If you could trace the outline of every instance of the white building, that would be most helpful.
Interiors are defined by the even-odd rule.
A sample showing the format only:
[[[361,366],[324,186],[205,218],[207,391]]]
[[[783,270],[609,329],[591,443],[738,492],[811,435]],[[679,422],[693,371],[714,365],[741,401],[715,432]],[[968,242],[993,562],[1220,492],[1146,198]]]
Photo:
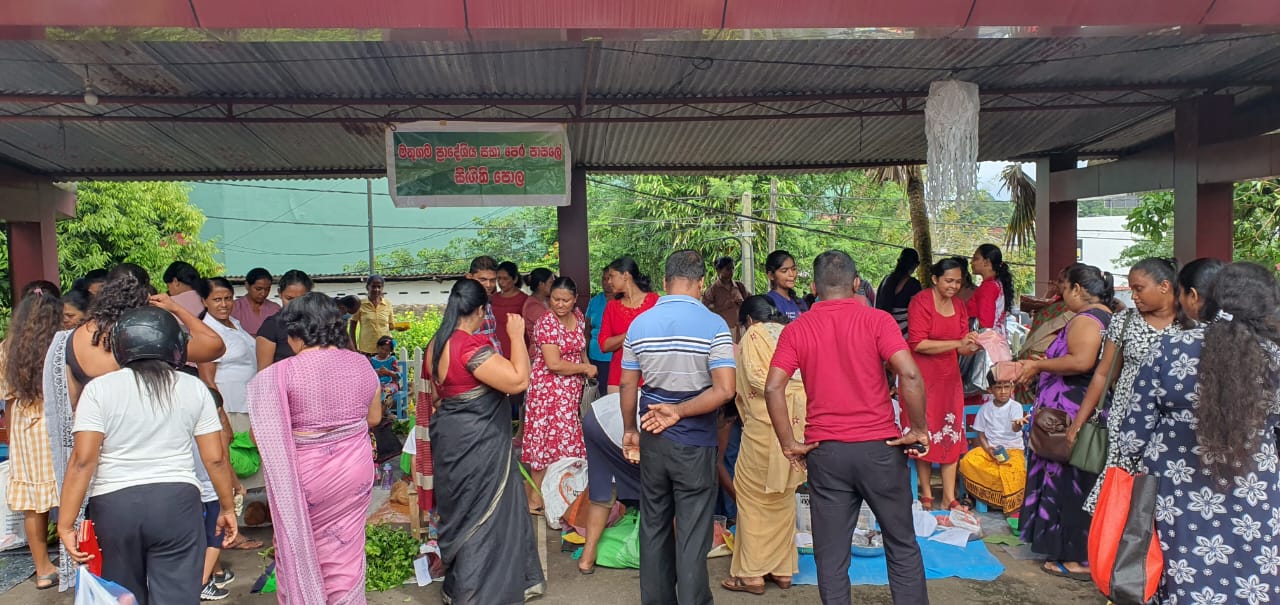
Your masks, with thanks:
[[[1106,216],[1104,217],[1083,217],[1077,219],[1077,256],[1080,262],[1095,266],[1115,276],[1117,286],[1127,286],[1128,266],[1118,266],[1116,260],[1125,248],[1140,241],[1140,237],[1126,230],[1124,226],[1126,220],[1126,216]]]
[[[463,276],[456,274],[441,274],[439,275],[385,276],[384,294],[396,307],[411,306],[444,306],[447,302],[449,293],[455,282]],[[362,298],[366,295],[365,276],[341,275],[313,275],[314,291],[321,292],[334,298],[350,295],[355,295]],[[237,297],[244,294],[243,276],[228,278],[235,284]],[[271,298],[277,302],[276,289],[273,287]]]

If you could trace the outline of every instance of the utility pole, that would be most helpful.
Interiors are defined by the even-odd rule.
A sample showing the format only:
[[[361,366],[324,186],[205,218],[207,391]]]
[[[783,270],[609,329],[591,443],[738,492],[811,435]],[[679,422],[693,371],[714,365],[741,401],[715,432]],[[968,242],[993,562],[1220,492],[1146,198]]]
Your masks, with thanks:
[[[753,237],[751,221],[748,217],[752,215],[752,195],[750,191],[745,191],[741,197],[741,217],[739,221],[740,231],[739,235],[742,247],[741,261],[742,271],[742,279],[745,284],[750,284],[750,289],[754,291],[754,272]]]
[[[778,183],[776,177],[772,177],[770,183],[770,198],[768,218],[771,222],[766,226],[768,249],[771,252],[777,249],[777,226],[775,223],[777,219],[777,205]]]
[[[373,207],[373,198],[372,179],[366,179],[367,191],[367,208],[368,230],[368,252],[369,274],[375,273],[374,230]]]

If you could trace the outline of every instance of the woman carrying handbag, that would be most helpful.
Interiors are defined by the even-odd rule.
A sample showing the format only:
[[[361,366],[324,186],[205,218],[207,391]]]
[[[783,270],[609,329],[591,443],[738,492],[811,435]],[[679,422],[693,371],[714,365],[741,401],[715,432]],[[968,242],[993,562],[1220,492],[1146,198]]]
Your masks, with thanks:
[[[1133,437],[1120,444],[1122,454],[1136,458],[1138,469],[1159,481],[1152,512],[1165,560],[1162,585],[1156,593],[1159,603],[1280,603],[1280,476],[1277,469],[1276,429],[1280,426],[1280,335],[1275,322],[1276,309],[1280,307],[1280,287],[1269,270],[1251,263],[1236,263],[1223,268],[1210,288],[1201,318],[1207,325],[1161,338],[1151,356],[1136,372],[1133,407],[1121,429]],[[1103,570],[1103,577],[1125,577],[1121,569]]]
[[[1047,350],[1045,359],[1024,361],[1021,381],[1040,380],[1039,396],[1033,412],[1033,436],[1047,417],[1057,417],[1058,452],[1051,456],[1034,438],[1027,459],[1028,472],[1025,503],[1020,514],[1022,540],[1048,559],[1042,569],[1048,574],[1089,582],[1087,543],[1090,515],[1082,509],[1083,498],[1097,481],[1097,475],[1080,470],[1066,463],[1070,451],[1065,442],[1065,427],[1079,412],[1081,402],[1096,370],[1105,332],[1110,324],[1114,293],[1109,277],[1093,266],[1079,265],[1068,271],[1064,300],[1076,315]]]

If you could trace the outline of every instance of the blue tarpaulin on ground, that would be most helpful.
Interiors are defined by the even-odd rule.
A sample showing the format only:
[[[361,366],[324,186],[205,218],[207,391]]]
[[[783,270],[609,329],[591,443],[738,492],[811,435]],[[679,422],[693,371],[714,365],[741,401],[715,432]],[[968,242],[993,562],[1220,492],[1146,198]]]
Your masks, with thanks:
[[[926,578],[931,580],[952,577],[984,581],[993,581],[1003,573],[1004,567],[982,541],[969,542],[964,549],[918,537],[926,572]],[[885,557],[866,557],[852,556],[849,575],[851,585],[887,585],[887,570]],[[815,561],[812,554],[800,554],[799,559],[799,571],[793,578],[794,584],[817,585],[817,577]]]

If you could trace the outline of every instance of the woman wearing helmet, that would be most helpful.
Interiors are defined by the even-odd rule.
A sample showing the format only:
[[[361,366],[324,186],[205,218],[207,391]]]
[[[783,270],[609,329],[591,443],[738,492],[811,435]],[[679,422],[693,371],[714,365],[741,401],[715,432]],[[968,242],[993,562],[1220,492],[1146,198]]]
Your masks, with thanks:
[[[191,443],[194,435],[201,458],[217,493],[221,509],[216,522],[224,541],[236,536],[231,474],[221,439],[221,425],[211,393],[199,379],[176,370],[186,363],[186,337],[171,313],[153,306],[126,310],[115,323],[110,334],[111,350],[120,369],[95,378],[82,392],[74,420],[74,445],[61,493],[61,511],[77,511],[88,496],[87,516],[93,519],[102,551],[103,577],[132,591],[139,605],[200,603],[200,580],[206,543],[200,494],[191,454]],[[81,564],[91,557],[80,550],[74,515],[61,515],[58,524],[59,537],[70,558]]]

